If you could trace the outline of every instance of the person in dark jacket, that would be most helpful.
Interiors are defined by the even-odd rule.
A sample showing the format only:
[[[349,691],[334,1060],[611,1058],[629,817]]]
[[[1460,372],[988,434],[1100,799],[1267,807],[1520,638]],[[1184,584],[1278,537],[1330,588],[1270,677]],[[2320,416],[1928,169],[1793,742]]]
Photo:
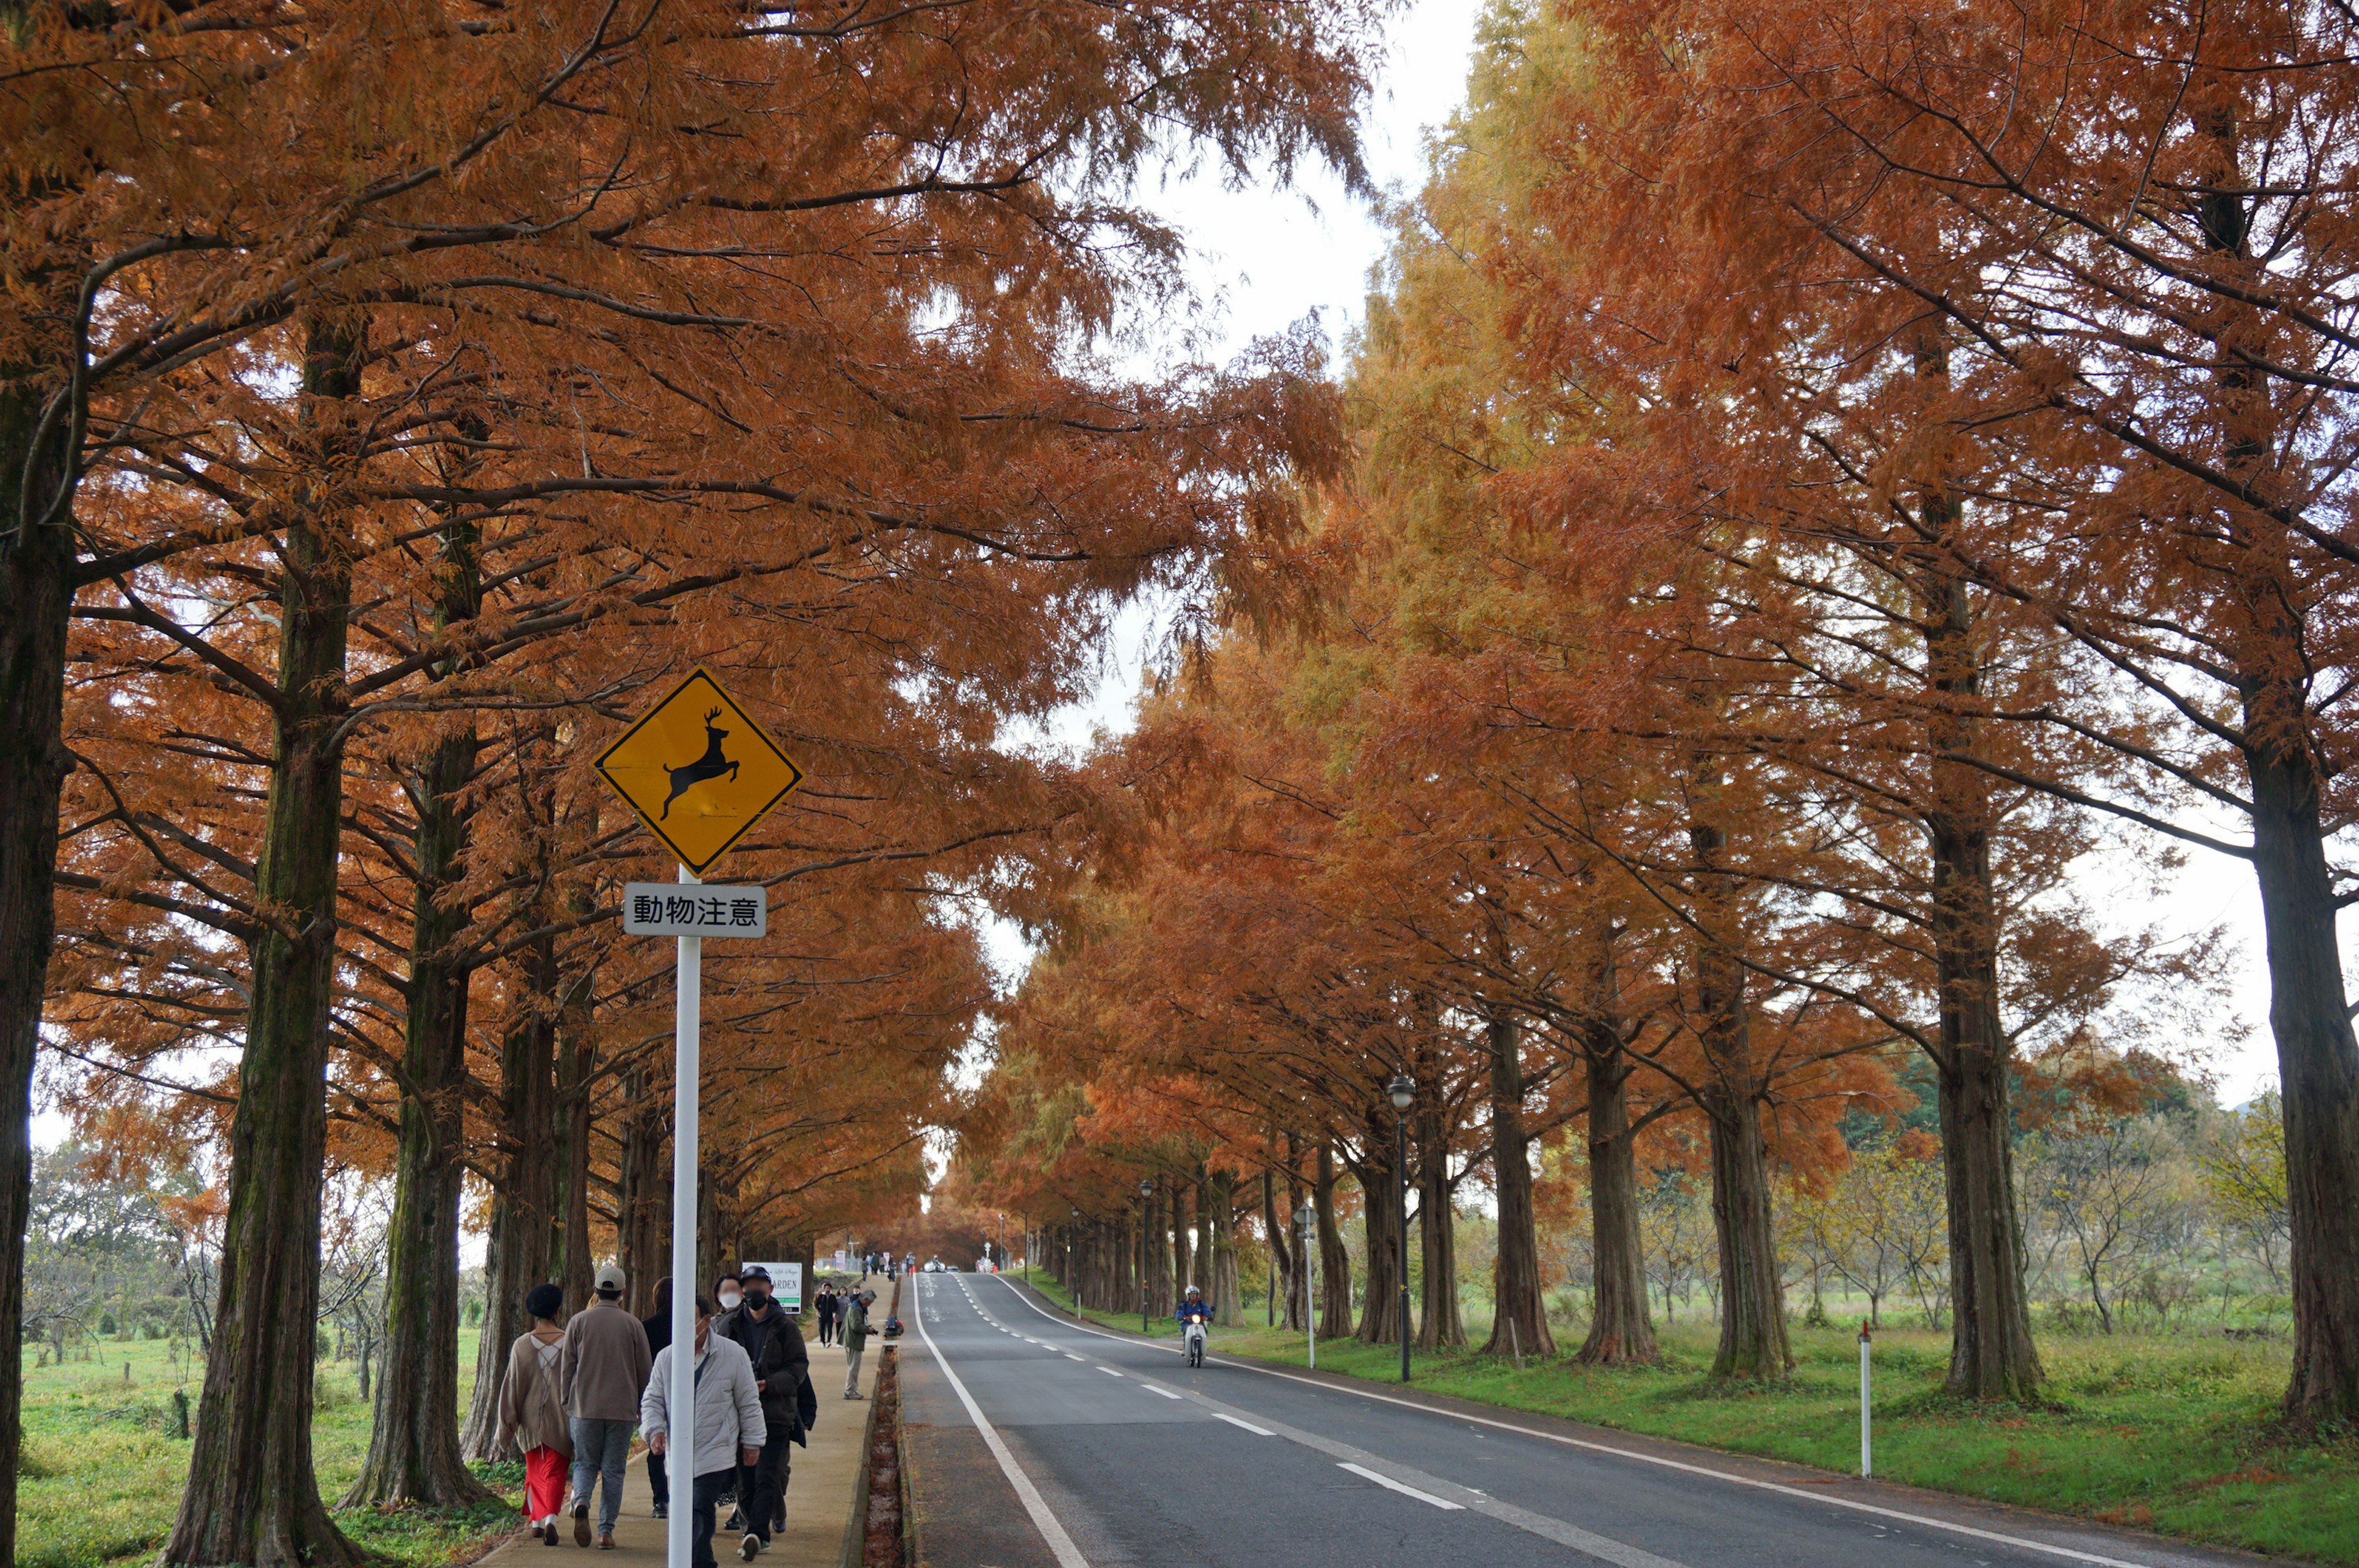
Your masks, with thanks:
[[[714,1332],[744,1347],[754,1368],[767,1435],[757,1463],[742,1467],[735,1492],[745,1531],[759,1539],[761,1549],[768,1549],[774,1526],[782,1514],[790,1472],[789,1443],[807,1443],[807,1430],[816,1412],[816,1400],[810,1384],[808,1349],[799,1325],[774,1302],[766,1270],[753,1264],[741,1271],[744,1304],[716,1320]]]
[[[813,1303],[818,1323],[818,1341],[823,1346],[832,1344],[838,1300],[831,1284],[821,1284]]]
[[[671,1337],[672,1280],[666,1276],[657,1285],[655,1314],[641,1320],[651,1358],[669,1345]],[[665,1456],[650,1445],[645,1457],[652,1499],[651,1515],[657,1519],[668,1518],[669,1488]]]

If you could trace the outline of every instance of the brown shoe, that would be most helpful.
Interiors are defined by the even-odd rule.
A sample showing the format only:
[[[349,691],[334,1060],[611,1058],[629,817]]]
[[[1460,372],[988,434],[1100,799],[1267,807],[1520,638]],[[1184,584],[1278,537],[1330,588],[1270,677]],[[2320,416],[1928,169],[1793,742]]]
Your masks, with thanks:
[[[596,1548],[602,1550],[616,1550],[616,1542],[612,1531],[599,1531],[596,1540]]]
[[[553,1519],[535,1531],[540,1536],[545,1545],[553,1547],[559,1544],[558,1529]]]
[[[577,1499],[574,1508],[573,1539],[577,1547],[585,1548],[591,1544],[592,1531],[590,1521],[590,1503],[585,1499]]]

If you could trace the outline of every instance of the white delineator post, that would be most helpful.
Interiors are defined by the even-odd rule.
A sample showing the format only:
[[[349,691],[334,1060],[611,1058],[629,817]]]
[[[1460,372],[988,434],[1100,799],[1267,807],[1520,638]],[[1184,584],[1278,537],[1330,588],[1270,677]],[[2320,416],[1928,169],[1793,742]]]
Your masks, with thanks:
[[[1302,1239],[1300,1255],[1304,1264],[1307,1346],[1309,1369],[1315,1370],[1315,1346],[1316,1319],[1319,1304],[1314,1246],[1315,1211],[1307,1202],[1300,1212],[1302,1222]]]
[[[695,1472],[693,1426],[695,1305],[697,1295],[698,1119],[701,1008],[701,936],[677,936],[675,1111],[673,1190],[671,1346],[666,1465],[670,1499],[667,1529],[668,1568],[690,1568]],[[701,881],[683,865],[678,873],[680,883]]]
[[[1860,1474],[1864,1479],[1872,1476],[1870,1378],[1870,1358],[1871,1338],[1868,1327],[1864,1323],[1859,1335],[1860,1374]]]

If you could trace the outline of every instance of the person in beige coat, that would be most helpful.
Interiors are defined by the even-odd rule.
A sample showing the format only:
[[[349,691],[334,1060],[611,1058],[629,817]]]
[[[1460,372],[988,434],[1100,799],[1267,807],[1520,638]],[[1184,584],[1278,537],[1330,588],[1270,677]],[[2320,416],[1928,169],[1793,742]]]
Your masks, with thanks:
[[[525,1459],[527,1476],[525,1513],[530,1529],[547,1546],[558,1544],[557,1519],[564,1498],[572,1448],[561,1386],[563,1336],[555,1320],[562,1306],[562,1291],[554,1283],[541,1283],[527,1293],[525,1305],[535,1325],[513,1343],[499,1394],[495,1439],[496,1449],[516,1448]]]

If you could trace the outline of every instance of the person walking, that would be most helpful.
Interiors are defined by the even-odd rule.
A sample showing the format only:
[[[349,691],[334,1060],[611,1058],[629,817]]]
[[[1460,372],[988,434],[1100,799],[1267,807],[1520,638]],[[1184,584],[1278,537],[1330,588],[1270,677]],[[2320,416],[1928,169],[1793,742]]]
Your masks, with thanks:
[[[573,1447],[572,1506],[575,1544],[585,1547],[592,1543],[589,1518],[592,1492],[603,1478],[596,1543],[603,1550],[614,1549],[614,1528],[620,1512],[622,1487],[631,1435],[652,1361],[644,1327],[619,1303],[625,1278],[619,1268],[608,1263],[595,1271],[593,1302],[566,1325],[562,1361],[564,1390]]]
[[[757,1462],[767,1435],[752,1364],[736,1344],[712,1333],[712,1303],[697,1298],[690,1422],[694,1475],[688,1479],[691,1517],[691,1568],[715,1568],[712,1540],[722,1491],[740,1465]],[[671,1365],[681,1347],[674,1344],[657,1354],[639,1410],[639,1420],[652,1452],[666,1452],[672,1425],[670,1401]],[[760,1550],[758,1537],[748,1532],[739,1543],[739,1556],[749,1563]]]
[[[668,1276],[658,1282],[654,1314],[641,1320],[651,1359],[671,1342],[672,1280]],[[669,1482],[666,1463],[662,1454],[651,1445],[645,1454],[652,1500],[651,1516],[657,1519],[668,1519]]]
[[[876,1299],[874,1290],[853,1293],[847,1302],[840,1337],[845,1350],[847,1370],[843,1397],[847,1400],[864,1399],[858,1387],[862,1360],[869,1331],[867,1308]]]
[[[833,1343],[833,1335],[839,1299],[831,1284],[822,1283],[814,1300],[814,1307],[818,1326],[818,1341],[823,1347]]]
[[[522,1454],[526,1468],[525,1514],[531,1532],[547,1545],[558,1544],[558,1519],[566,1492],[567,1468],[574,1451],[560,1391],[564,1335],[556,1321],[562,1308],[562,1288],[546,1281],[528,1292],[524,1303],[534,1326],[513,1342],[498,1396],[495,1448],[503,1453],[512,1446]]]
[[[714,1333],[744,1348],[754,1369],[767,1436],[757,1461],[748,1463],[739,1473],[736,1487],[737,1506],[745,1530],[766,1551],[775,1527],[783,1517],[784,1499],[790,1478],[790,1444],[800,1442],[807,1446],[805,1402],[810,1384],[808,1350],[799,1325],[775,1303],[766,1269],[756,1263],[743,1270],[744,1305],[716,1317]],[[814,1400],[808,1413],[817,1413]]]

